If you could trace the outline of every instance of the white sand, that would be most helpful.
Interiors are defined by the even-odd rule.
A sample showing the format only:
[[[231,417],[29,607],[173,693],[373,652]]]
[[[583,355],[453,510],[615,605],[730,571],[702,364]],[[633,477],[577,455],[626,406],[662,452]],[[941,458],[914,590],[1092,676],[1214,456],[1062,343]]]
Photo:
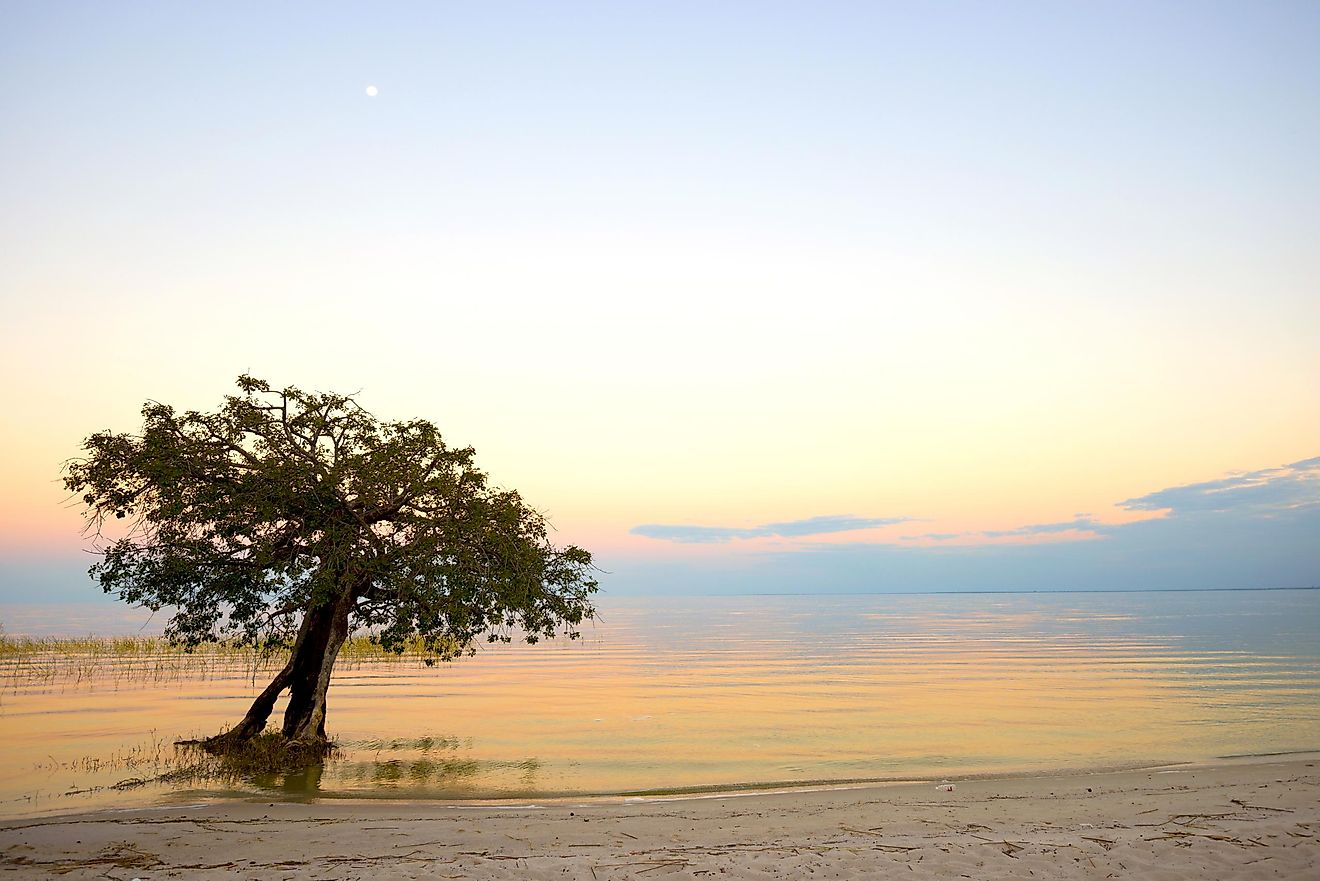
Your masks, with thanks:
[[[956,879],[961,878],[1308,879],[1320,879],[1320,753],[1157,771],[958,782],[954,792],[939,791],[934,782],[841,790],[658,801],[467,808],[437,803],[332,802],[307,805],[240,802],[14,821],[0,824],[0,872],[6,877],[236,879],[472,879],[835,878]]]

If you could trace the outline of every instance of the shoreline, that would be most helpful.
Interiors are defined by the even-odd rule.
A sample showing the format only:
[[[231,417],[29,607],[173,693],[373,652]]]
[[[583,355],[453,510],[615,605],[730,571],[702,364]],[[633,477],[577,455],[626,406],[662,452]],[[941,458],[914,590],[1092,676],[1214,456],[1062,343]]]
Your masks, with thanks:
[[[118,790],[132,793],[159,780],[128,777],[123,783],[99,785],[91,789],[52,793],[41,807],[0,814],[0,827],[28,820],[152,810],[166,810],[186,805],[218,805],[272,801],[300,805],[331,804],[351,805],[355,803],[501,809],[512,806],[549,807],[570,804],[623,804],[645,802],[854,790],[906,785],[1061,778],[1143,771],[1159,772],[1194,767],[1214,767],[1293,758],[1320,758],[1320,748],[1241,754],[1192,759],[1137,762],[1133,764],[1047,767],[972,772],[928,773],[920,771],[900,776],[737,782],[599,792],[581,791],[512,792],[507,794],[437,795],[393,792],[386,788],[332,791],[309,794],[273,790],[209,788],[143,792],[143,800],[84,806],[54,806],[51,799]]]
[[[929,780],[804,789],[571,799],[498,804],[340,799],[296,803],[251,799],[108,810],[0,821],[0,867],[18,877],[147,877],[172,871],[200,878],[455,878],[613,878],[800,877],[815,873],[851,880],[897,872],[910,879],[958,877],[1311,878],[1320,866],[1320,751],[1279,756],[1257,756],[1140,769],[1039,776],[956,778],[954,792],[941,791]]]
[[[512,792],[507,794],[459,796],[394,793],[385,788],[320,792],[314,795],[284,791],[249,789],[183,789],[153,793],[137,803],[126,802],[60,809],[48,803],[41,808],[0,814],[0,828],[28,820],[173,809],[188,805],[221,805],[260,802],[296,805],[351,805],[356,803],[403,806],[507,809],[511,807],[537,808],[570,805],[619,805],[654,802],[858,790],[910,785],[1066,778],[1140,772],[1164,773],[1191,768],[1224,767],[1282,760],[1308,759],[1320,762],[1320,748],[1239,754],[1192,759],[1136,762],[1132,764],[1034,768],[941,774],[921,773],[900,776],[723,783],[611,791]],[[128,778],[128,793],[158,781]],[[98,786],[88,792],[118,789],[116,784]],[[83,790],[49,796],[82,795]]]

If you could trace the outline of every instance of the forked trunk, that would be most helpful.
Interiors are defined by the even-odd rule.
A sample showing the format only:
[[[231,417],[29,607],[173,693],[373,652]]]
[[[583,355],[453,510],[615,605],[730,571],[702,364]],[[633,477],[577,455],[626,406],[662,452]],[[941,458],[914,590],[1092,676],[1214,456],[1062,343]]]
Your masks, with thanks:
[[[309,742],[323,742],[328,739],[325,732],[326,700],[333,666],[349,631],[349,616],[354,604],[353,595],[349,593],[330,603],[314,608],[305,616],[300,642],[291,657],[288,681],[290,696],[284,719],[282,734],[288,739]]]
[[[285,737],[310,741],[325,741],[326,697],[330,674],[339,651],[348,634],[348,618],[353,604],[351,596],[314,608],[305,614],[287,662],[255,700],[241,722],[231,730],[205,741],[210,748],[223,750],[245,742],[264,730],[280,693],[290,688],[290,699],[282,729]]]
[[[292,658],[256,699],[241,722],[236,726],[223,734],[211,738],[205,742],[212,747],[225,747],[245,742],[263,731],[279,695],[288,685],[293,668]]]

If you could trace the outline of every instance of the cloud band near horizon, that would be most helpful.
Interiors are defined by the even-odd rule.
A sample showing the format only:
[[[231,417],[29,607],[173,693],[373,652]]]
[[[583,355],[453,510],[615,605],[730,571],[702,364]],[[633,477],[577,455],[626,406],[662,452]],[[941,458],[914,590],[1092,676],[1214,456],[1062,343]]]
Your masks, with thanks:
[[[1312,457],[1274,468],[1232,474],[1219,479],[1169,487],[1116,503],[1120,509],[1136,512],[1163,513],[1165,519],[1216,513],[1233,513],[1269,517],[1320,506],[1320,457]],[[769,537],[799,538],[895,525],[916,520],[912,517],[864,518],[848,515],[829,515],[750,527],[645,524],[634,527],[630,533],[677,543],[721,543],[733,540]],[[1015,528],[966,532],[936,532],[901,536],[894,542],[870,542],[876,544],[922,541],[946,542],[961,539],[979,539],[991,544],[996,540],[1076,533],[1075,541],[1110,536],[1122,526],[1098,521],[1088,514],[1078,513],[1072,520],[1023,525]]]
[[[722,543],[737,539],[772,537],[795,538],[883,527],[911,521],[909,517],[865,518],[850,515],[824,515],[792,521],[764,524],[752,527],[733,527],[659,524],[645,524],[634,527],[629,531],[633,534],[655,539],[680,543]]]

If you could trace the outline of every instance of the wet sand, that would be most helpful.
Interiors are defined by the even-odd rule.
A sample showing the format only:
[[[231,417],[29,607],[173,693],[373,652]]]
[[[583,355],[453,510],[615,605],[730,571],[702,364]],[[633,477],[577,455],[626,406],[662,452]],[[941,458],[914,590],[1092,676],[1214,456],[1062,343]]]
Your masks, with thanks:
[[[1312,879],[1320,877],[1320,753],[1150,770],[1067,776],[960,781],[950,793],[933,781],[849,789],[667,799],[493,806],[355,801],[311,803],[228,802],[0,822],[0,868],[6,877],[249,879],[468,879],[839,878],[957,879],[961,878]]]

